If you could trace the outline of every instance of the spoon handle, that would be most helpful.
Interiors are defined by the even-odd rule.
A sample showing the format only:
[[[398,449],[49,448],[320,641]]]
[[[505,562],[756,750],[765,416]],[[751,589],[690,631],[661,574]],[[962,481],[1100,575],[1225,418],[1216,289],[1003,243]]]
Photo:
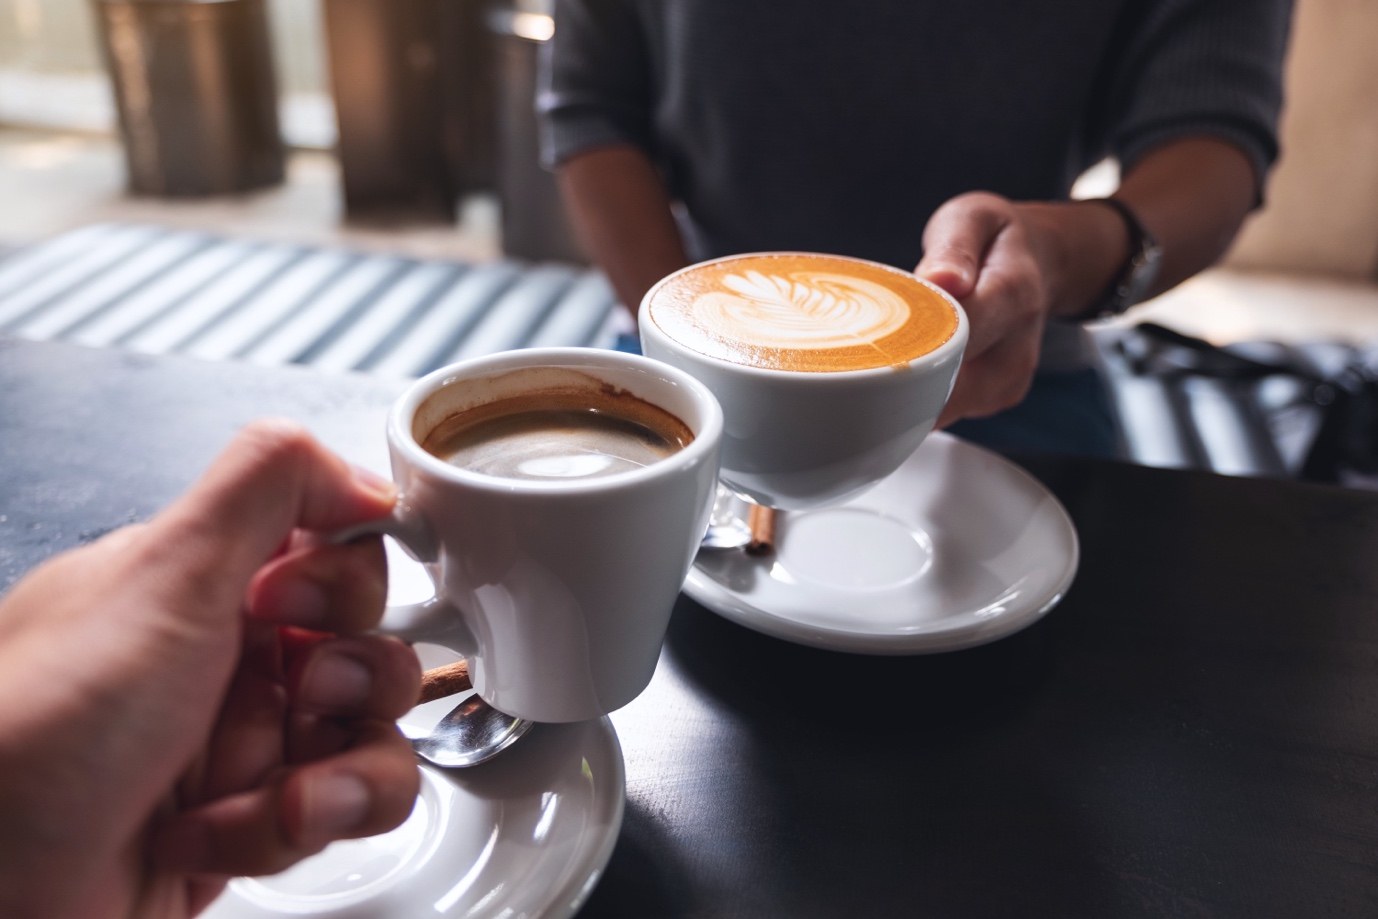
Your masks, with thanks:
[[[469,690],[472,686],[468,670],[467,661],[462,660],[454,663],[430,669],[422,674],[421,690],[417,705]]]

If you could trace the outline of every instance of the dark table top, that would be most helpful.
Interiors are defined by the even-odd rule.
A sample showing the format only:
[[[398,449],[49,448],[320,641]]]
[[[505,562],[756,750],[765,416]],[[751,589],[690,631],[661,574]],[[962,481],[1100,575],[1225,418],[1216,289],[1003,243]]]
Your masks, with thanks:
[[[627,811],[620,841],[582,917],[1043,916],[1378,916],[1378,496],[1317,486],[1148,469],[1114,463],[1025,457],[1022,462],[1060,497],[1076,522],[1084,550],[1079,576],[1063,603],[1036,626],[987,647],[930,657],[872,658],[800,648],[738,627],[681,598],[655,678],[645,694],[614,716],[627,762]],[[297,417],[353,460],[385,469],[382,415],[403,384],[0,340],[0,584],[8,584],[45,557],[157,510],[190,482],[243,422],[266,413]]]

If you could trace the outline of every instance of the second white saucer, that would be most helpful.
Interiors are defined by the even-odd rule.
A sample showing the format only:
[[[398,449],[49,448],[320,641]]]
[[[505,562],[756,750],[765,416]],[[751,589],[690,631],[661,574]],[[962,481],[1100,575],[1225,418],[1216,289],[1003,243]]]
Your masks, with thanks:
[[[775,555],[756,559],[740,552],[700,551],[683,591],[704,606],[744,626],[782,639],[832,650],[878,654],[909,654],[945,651],[983,644],[1013,633],[1037,620],[1060,600],[1075,576],[1079,554],[1076,531],[1065,509],[1043,485],[1018,466],[985,449],[941,432],[932,434],[899,470],[863,495],[836,508],[782,514],[777,524]]]
[[[625,772],[620,746],[609,718],[578,723],[536,725],[526,737],[492,761],[471,768],[447,770],[422,765],[420,794],[410,818],[397,829],[379,836],[333,843],[320,853],[273,877],[236,879],[203,915],[209,919],[382,919],[428,916],[486,919],[521,916],[531,919],[567,919],[579,909],[598,881],[619,835],[625,800]],[[422,730],[456,702],[453,697],[420,707],[402,721],[404,729]],[[434,647],[421,648],[423,663],[436,664]]]

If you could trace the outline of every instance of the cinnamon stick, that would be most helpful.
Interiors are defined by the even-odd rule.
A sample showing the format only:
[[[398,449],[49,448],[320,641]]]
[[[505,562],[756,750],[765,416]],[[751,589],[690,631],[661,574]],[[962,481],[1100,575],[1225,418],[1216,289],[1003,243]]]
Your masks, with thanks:
[[[774,550],[776,509],[754,504],[749,508],[748,523],[751,535],[751,540],[744,550],[748,555],[759,556],[770,555]]]
[[[467,661],[462,660],[457,662],[428,670],[422,674],[421,692],[417,705],[469,690],[472,686],[468,670]]]

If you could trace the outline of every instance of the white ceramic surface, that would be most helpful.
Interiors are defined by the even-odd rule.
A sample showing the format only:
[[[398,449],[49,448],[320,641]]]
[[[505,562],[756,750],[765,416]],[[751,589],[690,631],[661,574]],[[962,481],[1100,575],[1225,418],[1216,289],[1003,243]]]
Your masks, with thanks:
[[[991,642],[1032,624],[1060,600],[1076,575],[1079,553],[1076,531],[1064,508],[1041,483],[1012,463],[987,450],[940,432],[931,435],[893,475],[841,507],[782,514],[777,523],[776,555],[755,559],[738,552],[701,552],[683,588],[688,595],[711,610],[752,629],[787,640],[833,650],[879,654],[911,654],[953,650]]]
[[[672,606],[706,528],[716,487],[723,414],[710,392],[686,373],[643,357],[590,349],[532,349],[499,354],[444,368],[419,380],[395,404],[386,427],[393,472],[402,494],[392,518],[337,534],[342,540],[366,532],[387,532],[428,567],[437,595],[425,603],[389,608],[380,631],[443,645],[468,658],[472,682],[483,699],[502,712],[532,721],[558,723],[588,720],[620,708],[641,692],[652,677]],[[470,406],[549,386],[584,386],[591,379],[629,392],[676,415],[694,432],[695,441],[671,456],[639,469],[599,478],[540,480],[500,479],[457,468],[425,452],[418,443],[440,421]]]
[[[610,856],[619,833],[625,802],[624,763],[612,722],[605,718],[581,723],[536,726],[526,737],[489,763],[459,771],[422,766],[422,790],[412,816],[395,831],[366,839],[338,842],[277,876],[235,880],[204,915],[208,919],[408,919],[430,915],[471,919],[524,916],[528,919],[566,919],[574,914],[594,888]]]
[[[889,266],[876,266],[917,281],[939,293],[958,313],[958,326],[951,340],[904,366],[837,372],[801,372],[756,368],[710,357],[686,347],[664,333],[651,318],[649,304],[659,287],[674,283],[675,273],[658,283],[642,300],[639,324],[644,354],[684,370],[703,382],[720,401],[725,415],[721,473],[724,484],[762,504],[785,509],[803,509],[840,504],[894,471],[914,451],[936,422],[954,383],[968,335],[967,318],[958,303],[936,287]]]

